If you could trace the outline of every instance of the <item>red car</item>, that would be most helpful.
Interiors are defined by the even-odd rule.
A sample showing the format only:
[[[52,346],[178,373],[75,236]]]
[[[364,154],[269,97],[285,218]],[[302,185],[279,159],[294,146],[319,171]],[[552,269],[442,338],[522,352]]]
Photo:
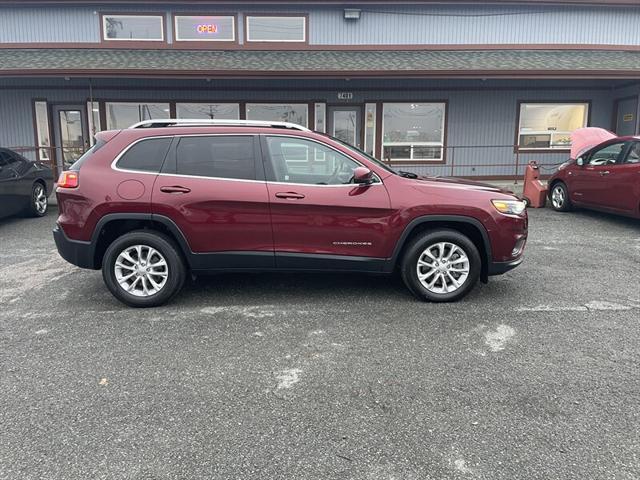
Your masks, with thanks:
[[[574,206],[598,210],[632,217],[640,218],[640,137],[613,137],[589,149],[560,166],[558,170],[549,181],[549,199],[554,210],[563,212],[569,210]]]
[[[527,235],[527,216],[524,203],[509,192],[485,185],[450,179],[420,177],[406,172],[397,172],[354,147],[296,125],[268,122],[159,120],[143,122],[128,129],[97,133],[95,146],[61,177],[56,191],[60,210],[54,237],[61,256],[81,268],[102,269],[104,281],[111,292],[124,303],[138,308],[163,304],[180,290],[188,272],[195,274],[224,271],[344,271],[391,273],[398,267],[408,288],[421,299],[440,302],[460,299],[480,280],[508,271],[521,263]]]

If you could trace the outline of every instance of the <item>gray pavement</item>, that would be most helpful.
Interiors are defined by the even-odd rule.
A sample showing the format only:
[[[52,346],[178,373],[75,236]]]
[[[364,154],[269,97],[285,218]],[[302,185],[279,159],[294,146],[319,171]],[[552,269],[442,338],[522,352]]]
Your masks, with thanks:
[[[460,304],[428,305],[414,300],[395,276],[271,274],[215,276],[188,285],[171,305],[153,310],[133,310],[120,305],[103,286],[100,272],[78,270],[58,258],[50,233],[56,212],[42,219],[0,220],[0,479],[272,479],[640,479],[640,222],[586,211],[559,215],[548,210],[532,210],[527,260],[521,267],[478,288]]]

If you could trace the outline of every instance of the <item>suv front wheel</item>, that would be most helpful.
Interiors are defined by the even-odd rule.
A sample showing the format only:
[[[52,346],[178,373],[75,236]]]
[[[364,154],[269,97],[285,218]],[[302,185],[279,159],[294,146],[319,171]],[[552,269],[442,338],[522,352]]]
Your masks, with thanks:
[[[108,247],[103,258],[102,271],[104,281],[108,288],[115,297],[127,305],[134,307],[152,307],[164,304],[179,292],[184,283],[186,274],[184,263],[173,241],[168,237],[158,232],[146,231],[133,231],[118,238]]]
[[[429,232],[414,239],[408,246],[401,265],[402,278],[414,295],[423,300],[435,302],[449,302],[458,300],[466,295],[475,285],[479,279],[481,268],[481,259],[477,248],[469,238],[455,230],[444,229]]]

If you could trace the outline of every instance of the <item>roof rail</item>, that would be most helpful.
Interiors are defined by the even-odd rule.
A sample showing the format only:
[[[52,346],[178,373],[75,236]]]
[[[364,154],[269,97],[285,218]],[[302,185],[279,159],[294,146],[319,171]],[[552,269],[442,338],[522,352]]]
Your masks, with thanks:
[[[180,126],[237,126],[260,127],[265,127],[284,128],[303,131],[310,131],[309,129],[300,125],[288,122],[278,122],[251,120],[225,120],[193,119],[149,119],[134,124],[129,127],[130,129],[143,128],[169,127]]]

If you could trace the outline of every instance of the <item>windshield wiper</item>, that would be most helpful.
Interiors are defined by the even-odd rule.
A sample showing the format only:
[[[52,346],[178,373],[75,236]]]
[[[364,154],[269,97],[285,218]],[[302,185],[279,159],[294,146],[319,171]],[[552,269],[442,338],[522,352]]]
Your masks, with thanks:
[[[403,177],[413,179],[417,179],[418,177],[418,175],[414,173],[400,170],[396,172],[398,173],[397,174]]]

